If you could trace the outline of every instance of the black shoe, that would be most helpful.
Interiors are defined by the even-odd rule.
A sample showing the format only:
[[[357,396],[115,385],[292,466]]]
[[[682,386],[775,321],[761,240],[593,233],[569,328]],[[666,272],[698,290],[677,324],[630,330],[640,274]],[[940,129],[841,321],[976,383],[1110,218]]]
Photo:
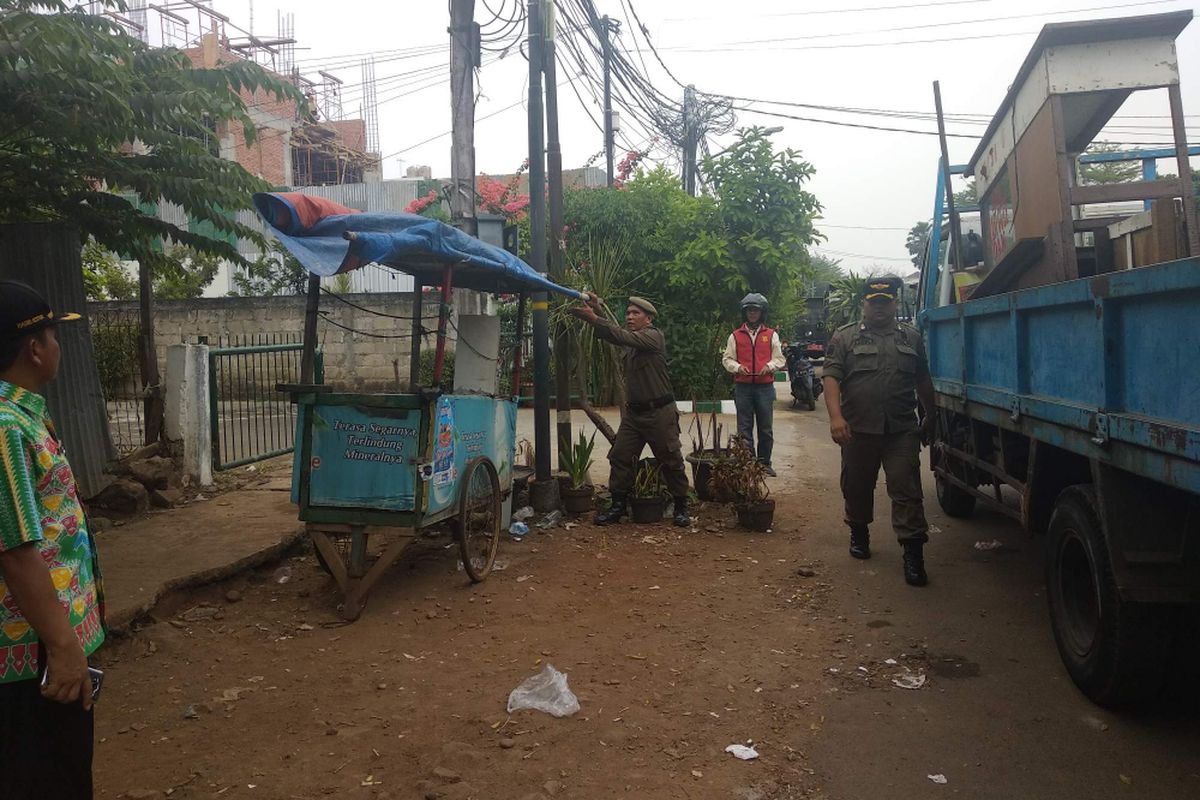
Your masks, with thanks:
[[[925,569],[923,557],[923,543],[919,542],[904,543],[903,563],[905,582],[912,586],[925,586],[928,582],[928,577]]]
[[[869,529],[865,526],[851,526],[850,542],[849,551],[851,556],[857,559],[867,559],[871,558]]]
[[[770,466],[768,464],[765,468],[765,472],[767,476],[772,477],[777,477],[777,472]]]
[[[687,508],[687,498],[676,498],[674,504],[674,513],[673,522],[676,527],[689,527],[692,523]]]
[[[610,507],[607,510],[597,513],[594,519],[594,523],[598,526],[604,526],[619,523],[621,519],[627,513],[625,496],[613,494]]]

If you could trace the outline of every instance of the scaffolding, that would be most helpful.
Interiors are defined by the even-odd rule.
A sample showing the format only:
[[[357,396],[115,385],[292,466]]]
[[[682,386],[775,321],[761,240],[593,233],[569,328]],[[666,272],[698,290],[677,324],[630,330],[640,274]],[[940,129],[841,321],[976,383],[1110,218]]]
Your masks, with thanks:
[[[366,125],[366,148],[369,153],[380,153],[380,141],[375,72],[375,61],[373,56],[362,61],[362,70],[363,94],[361,115]]]

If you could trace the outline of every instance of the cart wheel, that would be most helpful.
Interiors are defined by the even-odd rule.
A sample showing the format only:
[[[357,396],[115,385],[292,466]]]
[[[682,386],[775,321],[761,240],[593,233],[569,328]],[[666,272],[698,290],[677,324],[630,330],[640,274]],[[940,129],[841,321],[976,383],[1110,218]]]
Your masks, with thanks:
[[[491,571],[496,555],[500,538],[501,496],[498,474],[493,464],[485,457],[479,457],[467,464],[462,477],[458,513],[458,535],[461,557],[465,570],[473,582],[483,581]]]

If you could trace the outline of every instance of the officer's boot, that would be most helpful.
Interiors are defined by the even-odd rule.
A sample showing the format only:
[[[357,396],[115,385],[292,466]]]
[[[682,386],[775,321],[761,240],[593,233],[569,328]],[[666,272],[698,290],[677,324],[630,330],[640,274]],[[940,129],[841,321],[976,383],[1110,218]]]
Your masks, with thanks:
[[[626,506],[626,495],[613,493],[611,500],[611,505],[607,510],[597,513],[594,519],[594,523],[598,526],[604,526],[612,524],[619,523],[622,517],[626,515],[627,511]]]
[[[674,525],[678,527],[690,527],[691,521],[687,507],[689,499],[685,496],[674,498]]]
[[[903,547],[904,551],[903,558],[904,576],[907,584],[914,586],[923,586],[927,584],[928,580],[923,558],[923,542],[904,542]]]
[[[866,525],[850,525],[850,542],[849,551],[851,556],[857,559],[867,559],[871,558],[869,529]]]

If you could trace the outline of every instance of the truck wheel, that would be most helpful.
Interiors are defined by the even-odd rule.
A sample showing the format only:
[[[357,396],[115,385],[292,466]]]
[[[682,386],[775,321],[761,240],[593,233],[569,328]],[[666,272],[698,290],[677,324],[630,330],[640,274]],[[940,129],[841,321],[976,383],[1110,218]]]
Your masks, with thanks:
[[[1073,486],[1060,493],[1049,524],[1046,565],[1047,593],[1053,630],[1060,655],[1073,681],[1093,702],[1108,707],[1135,705],[1155,698],[1162,688],[1169,656],[1173,629],[1173,608],[1122,601],[1115,580],[1093,490],[1091,486]]]
[[[948,481],[945,477],[939,474],[935,478],[936,494],[940,506],[947,515],[954,518],[969,518],[974,512],[977,498],[973,495]]]

